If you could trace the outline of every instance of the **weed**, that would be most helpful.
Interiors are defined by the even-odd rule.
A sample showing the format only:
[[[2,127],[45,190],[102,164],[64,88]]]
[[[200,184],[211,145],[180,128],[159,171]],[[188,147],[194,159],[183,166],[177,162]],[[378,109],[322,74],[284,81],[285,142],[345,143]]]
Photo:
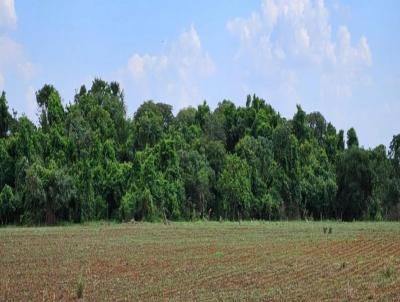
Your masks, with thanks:
[[[387,265],[384,269],[382,273],[383,277],[387,279],[388,279],[392,278],[395,274],[396,273],[396,269],[391,265]]]
[[[219,258],[223,257],[224,256],[223,252],[217,251],[215,254],[216,257]]]
[[[327,231],[327,227],[323,227],[323,232],[325,235]]]
[[[355,295],[355,291],[353,287],[351,286],[349,282],[348,282],[346,287],[345,290],[346,295],[349,300],[350,300],[354,299]]]
[[[328,232],[328,234],[332,234],[332,227],[329,227]]]
[[[85,285],[85,280],[82,274],[80,274],[77,285],[76,294],[77,298],[79,299],[83,298],[83,294]]]

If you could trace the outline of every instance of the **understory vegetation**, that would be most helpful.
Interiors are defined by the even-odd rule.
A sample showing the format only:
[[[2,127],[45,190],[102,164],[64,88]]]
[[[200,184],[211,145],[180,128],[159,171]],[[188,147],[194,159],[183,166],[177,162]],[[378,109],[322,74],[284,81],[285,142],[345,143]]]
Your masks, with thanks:
[[[96,79],[89,90],[83,85],[71,103],[64,106],[57,90],[52,85],[46,85],[36,93],[39,121],[37,126],[25,116],[10,111],[4,91],[0,98],[0,224],[54,224],[62,221],[75,222],[104,219],[125,221],[131,219],[152,221],[161,219],[176,220],[211,219],[317,219],[368,220],[399,219],[400,212],[400,134],[393,137],[388,150],[382,145],[372,149],[360,147],[355,129],[338,130],[318,112],[305,113],[299,105],[292,119],[284,118],[262,99],[248,95],[245,106],[237,106],[229,100],[224,100],[212,111],[206,102],[195,108],[184,108],[174,116],[171,105],[149,101],[144,102],[131,118],[127,116],[123,93],[118,83]]]

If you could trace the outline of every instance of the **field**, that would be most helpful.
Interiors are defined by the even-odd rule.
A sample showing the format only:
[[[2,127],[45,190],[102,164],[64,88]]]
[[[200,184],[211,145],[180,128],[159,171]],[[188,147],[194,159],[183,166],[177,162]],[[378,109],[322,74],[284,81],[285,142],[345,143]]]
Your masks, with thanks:
[[[279,222],[244,222],[240,224],[231,222],[209,222],[183,223],[179,222],[168,225],[143,223],[133,224],[94,224],[57,227],[23,228],[8,227],[0,229],[0,301],[76,301],[79,287],[83,291],[83,301],[140,301],[144,300],[188,301],[219,300],[252,301],[400,301],[400,223]],[[323,227],[329,227],[324,234]]]

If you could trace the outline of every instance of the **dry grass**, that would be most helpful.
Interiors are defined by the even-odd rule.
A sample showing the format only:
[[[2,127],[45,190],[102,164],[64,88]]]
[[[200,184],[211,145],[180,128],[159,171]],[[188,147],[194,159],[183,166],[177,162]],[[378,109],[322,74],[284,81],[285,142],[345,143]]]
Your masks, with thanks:
[[[334,301],[400,301],[400,223],[329,223],[335,231],[328,235],[323,232],[324,223],[288,222],[269,222],[209,223],[135,224],[109,225],[105,224],[44,228],[0,228],[0,301],[69,301],[77,299],[77,282],[84,276],[84,289],[83,297],[84,301],[193,300]]]

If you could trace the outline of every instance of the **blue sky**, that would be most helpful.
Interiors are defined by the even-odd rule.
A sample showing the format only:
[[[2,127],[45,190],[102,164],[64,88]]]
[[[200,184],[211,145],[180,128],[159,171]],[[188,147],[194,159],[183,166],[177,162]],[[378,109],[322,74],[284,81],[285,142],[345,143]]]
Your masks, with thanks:
[[[119,81],[124,88],[129,116],[147,98],[172,104],[176,113],[181,107],[194,106],[206,99],[213,109],[222,99],[229,99],[243,106],[247,94],[256,94],[265,99],[285,117],[292,117],[298,103],[308,112],[319,111],[339,129],[356,128],[361,144],[368,148],[383,144],[388,145],[393,135],[400,133],[400,34],[399,1],[341,1],[287,0],[155,1],[131,1],[71,0],[67,1],[33,0],[22,1],[0,0],[0,91],[5,89],[10,107],[36,120],[35,92],[46,83],[54,84],[62,95],[64,103],[70,102],[81,84],[89,85],[94,77]]]

